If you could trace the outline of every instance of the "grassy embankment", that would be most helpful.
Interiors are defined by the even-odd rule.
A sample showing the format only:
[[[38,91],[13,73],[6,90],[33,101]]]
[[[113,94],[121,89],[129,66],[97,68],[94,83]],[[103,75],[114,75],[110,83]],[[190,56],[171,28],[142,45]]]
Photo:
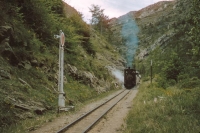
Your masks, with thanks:
[[[171,133],[175,132],[182,133],[196,133],[200,131],[200,101],[199,103],[200,97],[200,91],[199,87],[194,88],[190,89],[184,88],[179,88],[178,85],[165,89],[157,87],[157,83],[150,84],[150,82],[146,81],[141,84],[139,88],[139,92],[133,102],[133,107],[128,116],[126,120],[127,124],[127,129],[126,127],[125,133],[138,133],[136,132],[145,133]]]

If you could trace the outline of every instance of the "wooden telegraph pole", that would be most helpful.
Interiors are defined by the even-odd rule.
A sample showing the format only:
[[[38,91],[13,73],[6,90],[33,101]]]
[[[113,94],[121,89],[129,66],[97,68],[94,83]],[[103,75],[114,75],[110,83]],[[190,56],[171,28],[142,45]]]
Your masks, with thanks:
[[[152,59],[151,61],[151,85],[152,83]]]

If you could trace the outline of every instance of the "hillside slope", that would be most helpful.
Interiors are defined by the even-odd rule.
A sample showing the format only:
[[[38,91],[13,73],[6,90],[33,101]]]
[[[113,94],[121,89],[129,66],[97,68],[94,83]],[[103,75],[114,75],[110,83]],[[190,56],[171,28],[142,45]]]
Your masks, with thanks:
[[[140,28],[140,33],[139,31],[138,37],[140,41],[139,44],[139,48],[137,52],[137,56],[135,56],[136,63],[138,67],[143,74],[149,75],[150,69],[149,64],[144,69],[144,65],[149,63],[151,59],[153,59],[154,65],[154,74],[158,74],[166,80],[170,82],[172,80],[177,83],[182,80],[182,76],[185,77],[185,75],[188,79],[195,77],[200,78],[198,73],[200,72],[198,65],[199,60],[195,57],[199,54],[198,49],[199,45],[197,36],[195,41],[194,36],[199,32],[198,30],[194,32],[191,30],[195,27],[199,27],[194,23],[198,15],[197,11],[198,7],[195,7],[195,1],[190,3],[190,2],[186,0],[184,1],[178,1],[164,2],[159,9],[163,8],[163,11],[157,11],[153,14],[151,14],[143,18],[138,18],[137,23]],[[188,11],[183,11],[184,7],[188,7]],[[197,53],[192,52],[193,50]]]
[[[199,52],[200,44],[200,40],[199,36],[200,32],[199,18],[200,10],[200,0],[177,0],[170,2],[160,2],[149,6],[139,11],[130,12],[136,16],[132,18],[136,21],[139,28],[138,37],[139,42],[133,63],[135,64],[136,68],[142,76],[143,82],[140,86],[139,91],[133,103],[133,107],[128,116],[126,121],[127,125],[124,132],[128,133],[132,132],[136,133],[163,132],[199,132],[200,128],[199,114],[200,108],[199,100],[200,98],[200,71],[199,62],[200,50]],[[118,33],[121,33],[122,26],[119,21],[115,21],[117,26],[112,28]],[[130,30],[126,30],[128,35]],[[152,83],[150,82],[152,77]]]
[[[134,46],[130,46],[135,50],[131,50],[133,54],[131,56],[136,59],[142,59],[146,56],[158,46],[163,45],[163,43],[167,41],[170,37],[170,36],[174,36],[174,33],[171,27],[175,24],[173,17],[174,17],[172,12],[175,8],[175,1],[162,1],[148,6],[138,11],[132,11],[126,14],[121,16],[118,18],[114,18],[110,20],[111,29],[113,33],[112,38],[112,43],[119,47],[118,48],[122,55],[126,56],[127,51],[127,47],[126,43],[132,44]],[[130,41],[132,39],[135,38],[136,42]],[[130,26],[124,30],[122,29],[127,26],[128,25]],[[124,36],[129,36],[129,39]],[[136,66],[136,63],[132,63],[135,64]]]
[[[66,105],[77,105],[78,103],[82,103],[89,99],[100,96],[100,94],[114,89],[119,89],[114,85],[118,84],[118,80],[112,76],[112,71],[116,68],[123,70],[124,60],[115,49],[115,47],[107,42],[105,38],[95,31],[90,29],[88,25],[83,21],[79,13],[74,9],[60,0],[45,1],[41,0],[37,1],[13,1],[1,0],[0,5],[1,16],[0,27],[0,104],[1,108],[0,113],[0,132],[26,132],[28,127],[34,126],[34,124],[41,123],[47,121],[42,118],[50,113],[51,118],[56,117],[58,96],[57,86],[58,78],[58,46],[59,40],[55,39],[54,35],[59,33],[59,29],[64,32],[66,37],[65,48],[64,90],[66,93]],[[33,120],[37,119],[34,123],[29,121]]]

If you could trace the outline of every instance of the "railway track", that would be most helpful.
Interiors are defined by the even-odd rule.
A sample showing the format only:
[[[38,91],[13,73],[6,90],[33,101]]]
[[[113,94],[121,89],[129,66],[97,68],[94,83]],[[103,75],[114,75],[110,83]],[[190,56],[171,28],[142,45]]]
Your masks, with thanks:
[[[104,115],[110,110],[121,100],[131,91],[129,90],[123,90],[116,95],[110,99],[93,109],[77,119],[64,127],[58,131],[56,132],[59,133],[77,133],[84,133],[89,131]]]

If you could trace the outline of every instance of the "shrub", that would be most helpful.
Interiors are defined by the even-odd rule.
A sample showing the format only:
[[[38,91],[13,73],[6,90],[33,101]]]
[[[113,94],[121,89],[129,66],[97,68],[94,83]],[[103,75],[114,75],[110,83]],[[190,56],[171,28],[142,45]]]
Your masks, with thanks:
[[[159,77],[161,76],[157,77],[156,81],[157,83],[157,87],[160,87],[165,89],[169,86],[165,77]]]
[[[200,84],[200,79],[196,78],[198,77],[192,77],[194,78],[189,78],[182,80],[179,84],[180,88],[187,88],[191,89],[199,86]]]

